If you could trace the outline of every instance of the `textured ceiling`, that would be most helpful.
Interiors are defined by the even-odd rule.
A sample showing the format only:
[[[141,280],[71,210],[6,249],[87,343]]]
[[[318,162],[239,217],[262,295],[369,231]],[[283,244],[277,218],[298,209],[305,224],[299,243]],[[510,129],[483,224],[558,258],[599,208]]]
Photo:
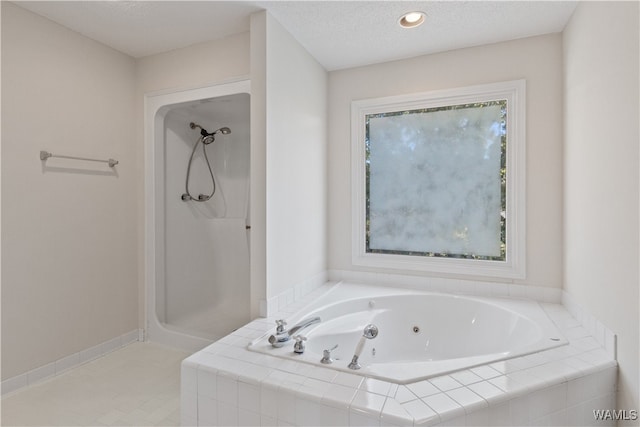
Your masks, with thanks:
[[[14,4],[46,17],[66,27],[136,58],[151,55],[234,34],[249,31],[249,15],[263,9],[250,2],[184,1],[16,1]]]
[[[559,1],[289,1],[22,1],[14,3],[134,57],[142,57],[249,30],[249,15],[261,10],[267,10],[328,70],[341,69],[449,50],[562,31],[577,3]],[[417,28],[403,29],[397,25],[397,20],[404,12],[419,9],[427,14],[426,23]]]
[[[351,67],[431,53],[562,31],[576,6],[576,2],[532,1],[425,1],[421,2],[405,1],[364,1],[360,2],[275,2],[269,5],[269,12],[284,25],[309,52],[329,70]],[[402,14],[413,10],[424,11],[427,16],[424,24],[417,28],[403,29],[396,22]]]

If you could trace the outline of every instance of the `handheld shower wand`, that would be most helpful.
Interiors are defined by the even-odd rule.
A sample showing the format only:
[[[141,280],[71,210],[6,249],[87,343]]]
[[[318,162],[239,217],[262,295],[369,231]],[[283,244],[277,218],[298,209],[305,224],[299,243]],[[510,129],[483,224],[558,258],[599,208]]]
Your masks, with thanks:
[[[351,362],[348,366],[349,369],[356,370],[361,369],[361,365],[357,362],[360,356],[364,347],[366,340],[374,339],[378,334],[378,328],[372,324],[368,324],[364,329],[363,334],[358,343],[355,350],[354,355]]]

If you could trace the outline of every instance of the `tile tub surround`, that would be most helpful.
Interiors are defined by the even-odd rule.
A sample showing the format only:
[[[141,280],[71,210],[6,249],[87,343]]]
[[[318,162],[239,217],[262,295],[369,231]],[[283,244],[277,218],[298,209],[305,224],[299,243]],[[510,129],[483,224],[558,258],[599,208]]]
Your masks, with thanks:
[[[459,371],[408,385],[401,385],[245,350],[250,341],[274,330],[275,318],[287,318],[324,293],[329,286],[323,286],[271,318],[256,320],[183,361],[181,383],[182,425],[378,425],[382,426],[443,425],[614,425],[613,421],[596,421],[593,416],[593,409],[615,409],[617,364],[608,351],[559,304],[540,303],[548,315],[570,341],[569,345],[517,358]]]

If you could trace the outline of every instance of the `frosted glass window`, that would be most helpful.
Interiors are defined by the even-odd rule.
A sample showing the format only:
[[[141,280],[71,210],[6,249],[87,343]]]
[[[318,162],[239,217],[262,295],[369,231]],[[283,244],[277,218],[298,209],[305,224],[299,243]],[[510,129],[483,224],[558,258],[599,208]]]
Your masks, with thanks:
[[[518,80],[465,87],[351,101],[351,162],[352,262],[354,266],[468,276],[519,279],[526,278],[526,214],[525,80]]]
[[[486,102],[373,114],[366,115],[366,198],[367,252],[493,260],[505,260],[505,223],[506,131],[507,115],[506,99]]]

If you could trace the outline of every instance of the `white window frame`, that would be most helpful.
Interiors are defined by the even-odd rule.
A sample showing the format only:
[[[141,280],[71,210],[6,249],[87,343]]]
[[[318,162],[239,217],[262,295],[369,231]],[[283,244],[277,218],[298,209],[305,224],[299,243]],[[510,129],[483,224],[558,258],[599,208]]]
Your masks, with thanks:
[[[428,272],[438,274],[517,279],[524,279],[526,274],[525,262],[526,258],[526,196],[525,95],[526,89],[525,80],[511,81],[388,97],[353,101],[351,107],[352,229],[352,262],[354,266],[373,267],[398,270]],[[500,261],[374,253],[366,253],[366,206],[365,119],[367,115],[373,114],[485,102],[495,100],[507,100],[506,205],[506,260]]]

